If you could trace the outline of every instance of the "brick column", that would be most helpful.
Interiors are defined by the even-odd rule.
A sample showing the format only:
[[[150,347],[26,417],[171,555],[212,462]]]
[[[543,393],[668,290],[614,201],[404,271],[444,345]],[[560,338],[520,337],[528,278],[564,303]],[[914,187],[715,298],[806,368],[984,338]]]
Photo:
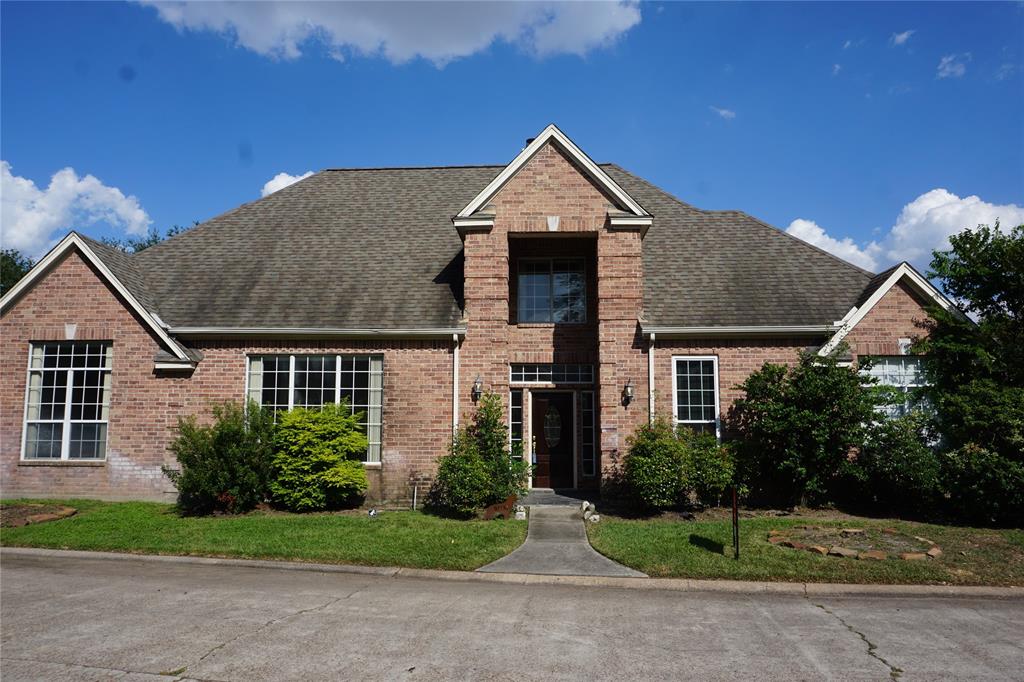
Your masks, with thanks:
[[[599,380],[600,389],[598,422],[602,472],[607,472],[619,462],[627,447],[627,440],[647,417],[647,367],[645,349],[640,333],[639,324],[643,307],[643,278],[641,234],[637,231],[617,231],[605,230],[599,235],[598,252]],[[634,398],[630,404],[623,405],[622,393],[628,380],[633,384]]]

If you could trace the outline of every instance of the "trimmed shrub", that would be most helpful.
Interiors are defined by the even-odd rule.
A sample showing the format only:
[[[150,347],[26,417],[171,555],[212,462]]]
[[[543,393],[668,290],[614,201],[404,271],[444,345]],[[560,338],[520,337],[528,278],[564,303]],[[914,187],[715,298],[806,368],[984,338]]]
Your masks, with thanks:
[[[461,431],[455,435],[449,454],[440,459],[437,471],[430,494],[430,506],[461,516],[470,516],[485,506],[491,495],[492,477],[487,465],[479,453],[476,442],[467,435],[465,431]]]
[[[526,480],[531,467],[523,460],[521,445],[508,449],[508,430],[503,420],[502,400],[495,394],[485,394],[481,399],[471,424],[455,434],[448,454],[439,459],[438,469],[430,493],[429,505],[439,511],[467,516],[488,505],[503,501],[511,496],[520,496],[526,493]]]
[[[877,421],[871,427],[865,442],[852,466],[859,470],[863,493],[859,503],[869,502],[884,509],[917,514],[934,510],[941,483],[940,460],[936,452],[929,446],[925,429],[927,416],[914,412],[905,416]]]
[[[677,435],[673,426],[667,419],[659,418],[652,423],[641,426],[630,439],[628,452],[622,465],[622,482],[628,495],[636,502],[648,509],[661,509],[676,506],[684,500],[688,485],[687,474],[689,467],[689,459],[686,445]]]
[[[719,443],[714,435],[707,433],[696,433],[684,426],[679,428],[679,437],[688,453],[685,478],[697,500],[704,505],[715,506],[720,505],[726,492],[733,484],[735,477],[735,460],[730,447]]]
[[[1002,525],[1016,527],[1024,526],[1024,466],[976,445],[969,444],[946,454],[942,462],[943,487],[946,492],[951,513],[972,523]]]
[[[272,414],[252,402],[245,411],[239,404],[229,402],[212,406],[214,422],[208,426],[199,426],[194,416],[179,420],[176,437],[169,447],[181,466],[180,470],[162,468],[178,491],[177,508],[185,515],[203,515],[217,512],[242,513],[252,509],[268,497],[274,430]]]
[[[360,505],[368,486],[365,470],[360,458],[367,448],[367,440],[359,425],[359,416],[352,414],[346,401],[339,405],[327,404],[321,409],[298,408],[279,414],[274,444],[272,492],[275,502],[288,510],[302,512],[341,508]]]

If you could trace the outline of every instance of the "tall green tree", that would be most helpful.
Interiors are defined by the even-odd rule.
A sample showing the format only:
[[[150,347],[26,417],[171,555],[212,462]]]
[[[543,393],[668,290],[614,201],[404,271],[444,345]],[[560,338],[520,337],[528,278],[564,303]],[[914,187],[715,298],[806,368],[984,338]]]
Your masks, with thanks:
[[[956,309],[948,311],[937,306],[930,310],[933,319],[925,323],[929,334],[916,347],[928,356],[926,371],[931,384],[926,393],[935,411],[937,428],[949,447],[955,448],[973,444],[1024,465],[1024,224],[1003,232],[997,221],[994,228],[983,224],[950,237],[951,249],[933,252],[929,276],[938,279],[942,287],[957,304]]]
[[[29,271],[34,264],[32,259],[15,249],[5,249],[0,252],[0,295],[2,295],[10,289]]]

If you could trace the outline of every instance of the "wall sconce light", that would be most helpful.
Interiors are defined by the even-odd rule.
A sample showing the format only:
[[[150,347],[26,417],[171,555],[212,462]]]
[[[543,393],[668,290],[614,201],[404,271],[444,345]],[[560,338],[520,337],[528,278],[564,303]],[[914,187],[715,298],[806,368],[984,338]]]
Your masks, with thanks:
[[[482,394],[483,387],[482,380],[478,374],[472,386],[471,395],[474,402],[479,400]]]
[[[634,388],[631,382],[631,379],[629,379],[623,389],[622,396],[623,404],[628,406],[634,398]]]

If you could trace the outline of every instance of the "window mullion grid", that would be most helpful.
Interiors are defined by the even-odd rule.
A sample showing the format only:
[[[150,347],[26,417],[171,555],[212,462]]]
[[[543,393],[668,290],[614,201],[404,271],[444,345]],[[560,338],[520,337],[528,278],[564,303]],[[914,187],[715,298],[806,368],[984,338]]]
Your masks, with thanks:
[[[336,405],[341,403],[341,390],[342,358],[340,354],[335,356],[336,360],[335,379],[335,397],[334,401]]]
[[[549,295],[548,318],[548,322],[555,323],[555,292],[554,269],[554,259],[549,259],[548,262],[549,268],[548,291]]]
[[[73,385],[73,379],[74,371],[72,367],[67,370],[65,401],[62,430],[61,456],[61,460],[68,460],[70,452],[71,412]]]
[[[294,407],[295,376],[296,360],[296,356],[293,354],[289,354],[289,377],[288,400],[288,410],[291,411]]]

